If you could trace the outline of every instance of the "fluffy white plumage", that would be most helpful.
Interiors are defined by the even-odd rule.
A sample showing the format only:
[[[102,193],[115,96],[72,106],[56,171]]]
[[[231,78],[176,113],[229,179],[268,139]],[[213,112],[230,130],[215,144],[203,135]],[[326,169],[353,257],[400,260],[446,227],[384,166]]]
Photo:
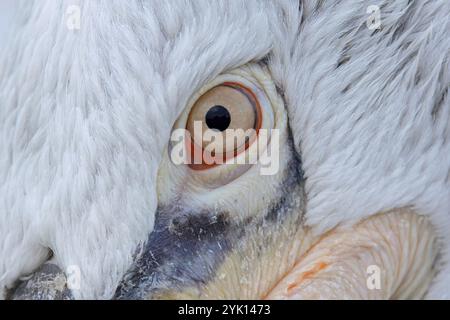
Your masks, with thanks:
[[[155,183],[159,162],[174,122],[190,97],[201,87],[222,72],[269,55],[269,67],[275,80],[284,93],[296,145],[301,153],[306,177],[307,205],[307,222],[320,232],[343,222],[351,222],[386,209],[409,206],[430,217],[442,239],[442,268],[428,296],[435,298],[450,298],[450,105],[448,93],[450,82],[450,39],[446,33],[450,28],[450,3],[444,0],[422,1],[379,1],[383,28],[376,32],[366,27],[368,0],[348,1],[253,1],[80,1],[7,1],[11,10],[20,5],[9,38],[5,38],[0,64],[0,270],[0,287],[6,286],[36,268],[47,256],[47,248],[53,250],[57,264],[64,269],[71,265],[79,265],[83,274],[79,298],[110,298],[129,264],[135,247],[152,231],[156,200]],[[71,4],[81,7],[81,30],[68,31],[66,10]]]

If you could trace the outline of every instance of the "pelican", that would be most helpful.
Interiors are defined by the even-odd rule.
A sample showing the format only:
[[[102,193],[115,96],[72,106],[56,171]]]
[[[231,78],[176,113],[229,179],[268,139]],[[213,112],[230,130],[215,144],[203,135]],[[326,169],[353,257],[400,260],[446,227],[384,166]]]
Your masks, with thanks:
[[[445,0],[353,1],[157,0],[20,0],[5,0],[0,6],[0,299],[450,299],[450,45],[450,2]]]

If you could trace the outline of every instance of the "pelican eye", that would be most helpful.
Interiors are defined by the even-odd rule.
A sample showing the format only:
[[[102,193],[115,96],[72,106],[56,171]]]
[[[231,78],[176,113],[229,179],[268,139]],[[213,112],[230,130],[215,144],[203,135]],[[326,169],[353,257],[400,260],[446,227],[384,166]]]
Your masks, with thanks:
[[[262,123],[262,114],[260,104],[254,92],[243,84],[232,82],[225,82],[211,88],[198,98],[196,102],[194,103],[187,119],[186,128],[190,135],[189,144],[189,150],[193,159],[196,152],[201,154],[202,159],[201,163],[191,164],[190,167],[195,170],[202,170],[218,164],[221,164],[234,157],[246,150],[256,139]]]

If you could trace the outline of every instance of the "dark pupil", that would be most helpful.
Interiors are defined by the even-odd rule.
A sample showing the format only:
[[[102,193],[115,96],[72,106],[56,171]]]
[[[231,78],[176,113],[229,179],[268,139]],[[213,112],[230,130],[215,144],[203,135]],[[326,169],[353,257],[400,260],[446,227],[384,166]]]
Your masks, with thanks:
[[[231,117],[229,112],[225,107],[218,105],[211,108],[210,108],[205,117],[206,123],[208,127],[208,128],[217,130],[222,131],[226,130],[229,126],[231,121]]]

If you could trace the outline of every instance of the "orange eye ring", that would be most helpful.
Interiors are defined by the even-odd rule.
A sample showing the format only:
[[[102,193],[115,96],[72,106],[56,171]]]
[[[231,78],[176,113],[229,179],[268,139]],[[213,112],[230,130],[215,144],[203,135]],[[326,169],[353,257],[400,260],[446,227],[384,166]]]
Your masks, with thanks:
[[[187,155],[190,160],[188,165],[192,170],[199,171],[213,168],[237,156],[241,153],[246,151],[258,137],[259,132],[262,126],[263,118],[262,108],[258,99],[254,92],[246,86],[237,82],[225,82],[217,86],[224,86],[232,88],[241,92],[246,96],[254,107],[256,115],[256,119],[254,129],[256,134],[254,135],[241,147],[229,152],[217,154],[212,154],[205,151],[202,146],[200,146],[193,141],[190,135],[185,138]],[[201,159],[197,156],[201,154]]]

